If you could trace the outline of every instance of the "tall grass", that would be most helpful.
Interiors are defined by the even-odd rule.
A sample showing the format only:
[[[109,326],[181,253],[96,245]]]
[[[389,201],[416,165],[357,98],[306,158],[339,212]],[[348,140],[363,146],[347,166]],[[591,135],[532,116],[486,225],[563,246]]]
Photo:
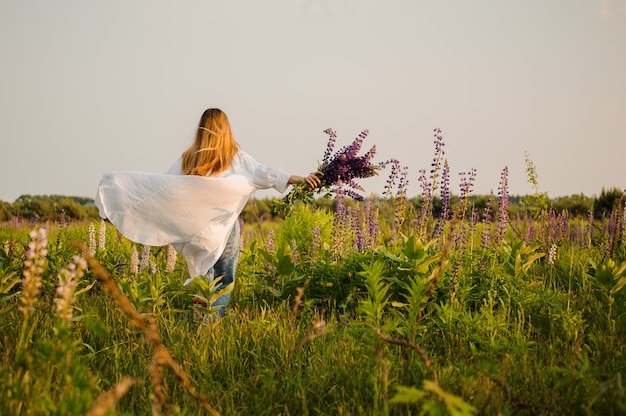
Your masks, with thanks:
[[[325,211],[298,204],[283,222],[245,225],[236,286],[226,316],[217,322],[202,318],[212,311],[195,302],[198,296],[210,304],[216,289],[202,281],[183,287],[187,274],[184,261],[165,247],[141,247],[125,239],[107,222],[79,224],[25,224],[3,227],[0,255],[0,414],[147,414],[346,415],[599,414],[626,413],[625,369],[626,307],[625,214],[622,200],[608,216],[576,218],[552,211],[543,194],[537,193],[537,208],[527,217],[508,218],[508,168],[504,168],[491,205],[479,212],[470,202],[475,170],[463,174],[459,201],[451,205],[449,182],[450,168],[444,156],[442,132],[435,130],[435,155],[431,168],[420,173],[421,203],[415,210],[405,197],[406,181],[385,201],[368,200],[347,204],[338,193],[336,210]],[[433,197],[438,190],[443,206],[434,213]],[[530,181],[538,181],[534,166],[527,161]]]

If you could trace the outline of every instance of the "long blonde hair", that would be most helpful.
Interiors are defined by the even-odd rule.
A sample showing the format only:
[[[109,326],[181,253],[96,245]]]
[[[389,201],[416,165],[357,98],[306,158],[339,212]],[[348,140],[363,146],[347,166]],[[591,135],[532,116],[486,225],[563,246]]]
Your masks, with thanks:
[[[200,120],[196,133],[194,142],[182,155],[182,172],[187,175],[210,176],[214,176],[230,168],[233,160],[239,150],[239,146],[232,134],[229,121],[227,115],[219,109],[212,108],[205,111]]]

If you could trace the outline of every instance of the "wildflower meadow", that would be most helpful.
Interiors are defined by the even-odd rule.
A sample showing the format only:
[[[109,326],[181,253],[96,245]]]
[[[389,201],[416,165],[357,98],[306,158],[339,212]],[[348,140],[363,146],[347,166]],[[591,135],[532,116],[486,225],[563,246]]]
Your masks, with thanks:
[[[329,129],[329,144],[320,167],[326,180],[320,190],[297,189],[274,205],[284,215],[269,220],[259,215],[243,223],[236,285],[223,289],[234,291],[224,318],[208,322],[211,300],[217,298],[216,283],[198,279],[187,287],[182,283],[189,277],[183,258],[170,247],[147,247],[128,241],[107,221],[94,218],[75,222],[6,221],[0,229],[0,415],[142,415],[626,415],[625,356],[626,346],[626,201],[619,197],[609,210],[574,215],[566,210],[557,211],[551,200],[539,190],[538,175],[530,157],[526,156],[528,179],[538,191],[524,198],[522,210],[512,210],[508,186],[508,168],[504,166],[496,189],[480,207],[472,190],[479,176],[476,169],[459,173],[459,190],[450,189],[451,168],[446,160],[443,132],[434,130],[434,155],[431,166],[412,173],[397,160],[375,162],[375,146],[359,157],[366,130],[351,144],[333,153],[336,135]],[[387,175],[389,181],[380,198],[360,196],[372,174]],[[414,201],[405,195],[409,180],[417,180],[421,195]],[[316,204],[317,196],[331,204]]]

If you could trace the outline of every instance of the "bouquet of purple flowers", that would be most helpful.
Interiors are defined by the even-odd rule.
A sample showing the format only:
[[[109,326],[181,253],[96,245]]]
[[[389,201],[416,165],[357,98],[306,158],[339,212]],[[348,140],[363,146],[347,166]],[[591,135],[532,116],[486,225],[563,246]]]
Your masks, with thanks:
[[[376,150],[375,144],[365,155],[358,155],[364,140],[369,132],[365,129],[357,136],[351,144],[333,153],[336,141],[336,134],[331,128],[323,131],[328,134],[329,138],[323,158],[317,170],[322,172],[321,185],[316,188],[312,188],[305,182],[295,185],[289,193],[276,203],[275,210],[279,212],[289,210],[297,200],[307,203],[312,202],[315,195],[325,193],[324,197],[329,197],[332,191],[340,187],[344,194],[356,200],[363,200],[363,196],[356,191],[365,191],[362,186],[356,183],[355,179],[366,178],[376,175],[381,166],[371,163]]]

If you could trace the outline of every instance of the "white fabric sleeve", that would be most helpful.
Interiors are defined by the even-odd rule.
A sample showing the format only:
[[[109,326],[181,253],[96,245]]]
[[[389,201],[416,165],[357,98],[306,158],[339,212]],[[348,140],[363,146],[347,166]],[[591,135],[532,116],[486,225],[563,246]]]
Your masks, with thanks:
[[[289,186],[288,182],[290,175],[281,169],[276,167],[268,167],[258,162],[251,156],[240,150],[240,152],[245,169],[249,172],[254,184],[257,189],[266,189],[273,188],[277,190],[278,192],[283,193],[287,190]]]

